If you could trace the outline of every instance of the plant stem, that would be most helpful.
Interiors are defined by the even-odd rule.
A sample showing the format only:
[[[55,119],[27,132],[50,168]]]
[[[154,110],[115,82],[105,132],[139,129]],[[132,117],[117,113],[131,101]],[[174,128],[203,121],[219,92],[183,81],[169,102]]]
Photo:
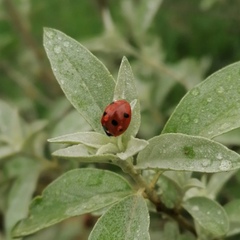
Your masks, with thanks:
[[[153,179],[150,184],[150,188],[153,189],[155,186],[159,178],[163,172],[164,171],[159,170],[161,171],[156,171],[158,172],[154,175]]]
[[[116,164],[126,173],[130,175],[139,186],[140,187],[145,189],[145,193],[146,193],[148,197],[155,205],[160,203],[160,199],[158,197],[155,191],[149,187],[149,186],[143,178],[141,174],[135,169],[132,163],[126,160],[124,161],[120,159],[121,160],[118,160]]]
[[[145,189],[145,193],[150,201],[156,206],[156,208],[157,212],[161,212],[166,214],[176,221],[177,221],[180,226],[185,229],[186,229],[191,232],[196,236],[196,231],[193,225],[186,219],[182,216],[179,210],[179,209],[174,208],[174,209],[167,208],[161,201],[157,193],[151,183],[150,186],[144,179],[140,173],[136,170],[131,162],[126,160],[126,162],[120,159],[116,161],[116,164],[126,173],[130,175],[133,179],[139,186],[140,188],[144,188]],[[159,178],[160,174],[160,172],[158,172],[156,176],[157,180]]]

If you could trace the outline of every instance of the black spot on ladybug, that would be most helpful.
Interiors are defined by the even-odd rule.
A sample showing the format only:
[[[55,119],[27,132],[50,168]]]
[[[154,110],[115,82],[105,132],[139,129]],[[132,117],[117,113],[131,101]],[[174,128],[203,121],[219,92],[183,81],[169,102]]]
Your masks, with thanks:
[[[124,118],[129,118],[129,114],[128,113],[124,113]]]
[[[113,126],[117,126],[118,124],[118,122],[117,121],[113,119],[111,122]]]

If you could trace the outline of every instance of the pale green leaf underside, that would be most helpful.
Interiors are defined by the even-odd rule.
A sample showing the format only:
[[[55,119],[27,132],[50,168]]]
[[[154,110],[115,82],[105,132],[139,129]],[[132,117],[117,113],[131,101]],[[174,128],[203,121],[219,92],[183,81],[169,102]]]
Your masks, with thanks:
[[[77,132],[79,133],[74,133],[61,136],[49,139],[48,141],[50,142],[57,143],[75,144],[79,144],[81,143],[87,146],[97,148],[114,141],[110,141],[113,139],[104,134],[103,134],[95,132]]]
[[[149,224],[149,216],[148,209],[146,203],[144,199],[141,195],[131,195],[119,202],[114,205],[99,219],[89,237],[89,240],[121,240],[125,239],[132,240],[136,239],[139,240],[151,240],[148,232]]]
[[[63,158],[69,158],[78,160],[80,162],[88,162],[88,163],[92,162],[107,163],[112,162],[112,161],[117,159],[117,157],[113,154],[108,153],[104,154],[105,153],[99,153],[97,154],[95,150],[93,153],[92,153],[89,148],[81,144],[77,144],[79,145],[74,145],[66,148],[60,149],[52,153],[52,155]],[[108,144],[103,146],[108,146]]]
[[[159,186],[160,190],[160,198],[164,205],[169,208],[173,208],[178,205],[179,205],[182,199],[182,191],[180,187],[178,186],[176,182],[175,182],[171,179],[163,175],[158,179],[157,186]]]
[[[149,0],[147,1],[141,1],[139,2],[137,7],[136,12],[135,25],[136,23],[135,29],[136,27],[135,31],[140,33],[140,34],[144,34],[151,25],[154,17],[158,11],[160,6],[163,1],[164,0]],[[143,35],[139,35],[141,36]]]
[[[7,103],[1,100],[0,101],[0,159],[2,159],[10,156],[18,152],[21,148],[24,140],[24,136],[22,122],[18,114],[18,111]]]
[[[191,135],[200,135],[208,138],[212,138],[236,128],[240,127],[240,69],[240,61],[224,68],[209,76],[206,80],[195,87],[185,95],[185,96],[181,101],[165,126],[162,133],[183,133]]]
[[[134,107],[132,114],[131,122],[127,130],[124,134],[128,139],[131,136],[136,136],[140,126],[141,117],[140,114],[140,105],[139,103],[137,90],[133,73],[130,65],[126,57],[123,57],[119,70],[117,81],[114,93],[114,100],[123,99],[125,99],[130,103],[135,100],[137,100],[137,101]]]
[[[134,138],[132,136],[128,143],[127,148],[125,152],[117,153],[117,156],[122,159],[125,160],[130,157],[133,156],[140,151],[145,148],[148,144],[148,142],[142,139]]]
[[[18,157],[7,163],[6,166],[7,171],[6,172],[14,174],[11,176],[14,180],[10,190],[9,189],[7,207],[5,215],[5,227],[7,239],[13,239],[9,236],[11,235],[11,231],[14,225],[21,219],[27,216],[28,212],[28,208],[31,201],[32,195],[35,190],[39,174],[42,168],[39,162],[35,160],[29,159],[25,157]],[[28,170],[31,169],[31,171]]]
[[[239,224],[239,228],[240,226],[240,217],[239,219],[240,213],[240,199],[236,199],[232,201],[225,205],[224,207],[229,216],[229,220],[233,222],[238,222]]]
[[[106,68],[97,58],[78,42],[61,32],[54,29],[46,28],[44,30],[44,46],[55,76],[57,80],[64,92],[67,98],[78,111],[88,122],[95,131],[103,132],[100,122],[101,116],[106,106],[112,101],[115,84],[114,79]]]
[[[171,133],[169,134],[163,134],[159,136],[153,138],[149,140],[149,145],[138,154],[137,161],[138,163],[136,167],[142,169],[150,168],[151,169],[161,169],[172,170],[187,171],[210,172],[215,172],[228,171],[240,168],[240,156],[235,152],[230,150],[221,144],[205,138],[201,137],[192,136],[181,134],[177,134]]]
[[[229,223],[227,215],[224,209],[216,202],[207,198],[203,197],[195,197],[189,199],[183,203],[183,207],[190,213],[197,223],[201,226],[206,230],[215,236],[222,236],[226,234],[228,230],[229,226]]]
[[[224,208],[229,218],[230,226],[230,227],[229,231],[227,235],[229,236],[234,235],[240,233],[240,199],[235,199],[224,206]]]
[[[30,207],[29,217],[23,220],[16,225],[13,231],[13,236],[18,237],[28,235],[42,229],[57,223],[67,218],[98,210],[111,204],[133,193],[131,187],[127,181],[120,176],[110,171],[94,169],[76,169],[66,173],[60,177],[51,184],[43,191],[43,195],[34,199]]]

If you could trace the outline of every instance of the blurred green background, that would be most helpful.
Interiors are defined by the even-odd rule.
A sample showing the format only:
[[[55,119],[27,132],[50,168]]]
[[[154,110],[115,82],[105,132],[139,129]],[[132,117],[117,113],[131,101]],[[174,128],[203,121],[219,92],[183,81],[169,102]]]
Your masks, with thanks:
[[[152,107],[151,113],[154,125],[145,127],[143,122],[142,131],[143,137],[150,137],[159,132],[173,108],[186,91],[198,83],[211,73],[223,67],[240,59],[240,49],[239,44],[240,32],[239,1],[209,0],[151,1],[83,0],[79,1],[67,0],[36,1],[24,0],[2,0],[0,11],[0,71],[1,76],[0,87],[0,94],[1,98],[18,106],[27,119],[43,118],[47,116],[62,93],[53,76],[42,45],[43,27],[55,28],[64,32],[82,43],[101,59],[114,75],[118,70],[119,64],[123,55],[128,57],[133,67],[135,75],[138,80],[143,109],[149,112],[149,107]]]

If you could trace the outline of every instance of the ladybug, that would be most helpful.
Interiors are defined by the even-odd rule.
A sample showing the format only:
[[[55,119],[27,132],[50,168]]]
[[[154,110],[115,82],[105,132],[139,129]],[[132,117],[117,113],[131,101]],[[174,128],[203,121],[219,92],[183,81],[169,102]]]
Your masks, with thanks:
[[[129,103],[125,100],[117,100],[108,105],[105,109],[101,119],[101,123],[103,127],[104,130],[108,136],[114,136],[116,137],[120,135],[126,131],[130,123],[131,119],[131,107]]]

